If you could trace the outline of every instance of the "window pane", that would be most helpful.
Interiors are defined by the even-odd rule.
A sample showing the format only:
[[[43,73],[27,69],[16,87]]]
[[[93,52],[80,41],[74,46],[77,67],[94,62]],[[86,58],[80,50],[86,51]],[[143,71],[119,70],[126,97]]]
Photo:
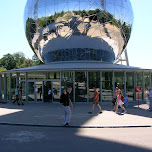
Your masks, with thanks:
[[[113,95],[113,76],[112,72],[102,72],[102,101],[112,101]]]
[[[87,102],[87,76],[86,72],[75,72],[75,101],[78,102]]]

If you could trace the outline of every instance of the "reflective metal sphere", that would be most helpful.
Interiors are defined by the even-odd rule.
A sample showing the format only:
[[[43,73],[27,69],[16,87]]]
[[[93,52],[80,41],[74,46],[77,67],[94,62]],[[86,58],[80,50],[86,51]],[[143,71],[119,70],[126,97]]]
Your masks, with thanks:
[[[130,37],[132,27],[133,19],[133,13],[131,5],[129,0],[27,0],[24,16],[26,36],[29,43],[31,47],[36,54],[40,60],[46,63],[57,61],[65,61],[88,60],[92,60],[112,62],[117,59],[125,48],[127,44]]]

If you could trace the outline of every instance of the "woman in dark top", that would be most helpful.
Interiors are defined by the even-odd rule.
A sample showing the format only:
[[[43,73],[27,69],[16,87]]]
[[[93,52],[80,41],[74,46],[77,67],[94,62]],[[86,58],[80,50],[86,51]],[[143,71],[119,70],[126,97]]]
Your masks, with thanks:
[[[68,93],[67,93],[65,88],[64,91],[62,95],[61,94],[60,103],[64,104],[63,105],[64,111],[65,112],[64,119],[64,126],[69,126],[69,124],[71,116],[71,108],[73,109],[73,106],[71,101],[70,98],[71,89],[69,88],[68,89]],[[71,107],[70,109],[69,103],[71,106]]]

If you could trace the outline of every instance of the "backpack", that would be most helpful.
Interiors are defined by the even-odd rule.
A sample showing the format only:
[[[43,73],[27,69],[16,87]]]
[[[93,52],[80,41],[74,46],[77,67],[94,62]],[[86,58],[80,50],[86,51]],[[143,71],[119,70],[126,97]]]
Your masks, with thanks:
[[[123,102],[124,97],[122,94],[121,99]]]

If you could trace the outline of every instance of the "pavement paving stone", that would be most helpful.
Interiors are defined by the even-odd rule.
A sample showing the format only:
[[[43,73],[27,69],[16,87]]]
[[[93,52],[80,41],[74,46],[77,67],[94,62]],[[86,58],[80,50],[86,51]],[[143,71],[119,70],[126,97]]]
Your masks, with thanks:
[[[98,109],[96,106],[92,114],[88,114],[88,113],[91,109],[92,103],[75,103],[72,112],[71,123],[70,121],[71,126],[92,127],[114,127],[141,126],[152,126],[152,112],[148,111],[148,106],[146,102],[142,101],[138,109],[138,103],[136,102],[130,102],[128,107],[126,108],[128,112],[124,114],[120,112],[123,110],[119,107],[119,112],[117,115],[116,113],[112,111],[113,107],[111,102],[103,103],[101,104],[103,112],[102,114],[98,114]],[[0,123],[4,123],[4,122],[8,123],[17,124],[21,124],[42,125],[46,125],[63,126],[64,114],[63,108],[61,104],[59,103],[26,103],[26,101],[24,106],[13,105],[13,104],[9,102],[5,104],[0,103]]]

